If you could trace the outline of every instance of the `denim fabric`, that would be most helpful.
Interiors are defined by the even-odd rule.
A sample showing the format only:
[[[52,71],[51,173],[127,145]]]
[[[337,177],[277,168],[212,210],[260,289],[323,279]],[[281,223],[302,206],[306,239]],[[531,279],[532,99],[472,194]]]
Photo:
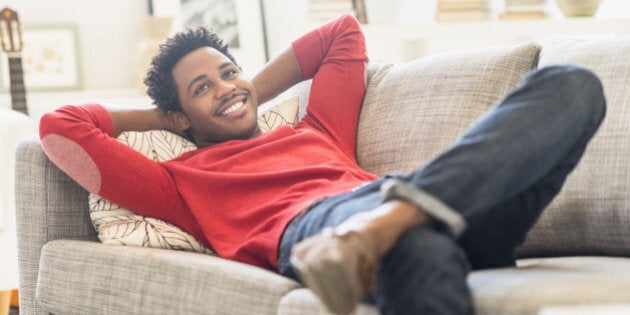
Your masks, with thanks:
[[[397,177],[416,189],[430,194],[462,215],[467,222],[467,230],[456,238],[447,233],[441,225],[421,226],[408,230],[380,263],[377,296],[365,298],[377,305],[383,314],[469,314],[473,312],[470,296],[466,283],[466,274],[472,269],[500,267],[514,265],[514,252],[547,205],[560,190],[568,174],[573,170],[605,115],[605,99],[600,81],[593,73],[575,66],[564,65],[544,68],[531,72],[517,88],[479,120],[445,152],[411,174]],[[322,200],[291,222],[281,240],[279,258],[279,272],[297,280],[289,264],[290,248],[296,243],[319,232],[325,227],[338,225],[356,213],[373,209],[381,203],[379,187],[386,179],[382,179],[352,192]]]

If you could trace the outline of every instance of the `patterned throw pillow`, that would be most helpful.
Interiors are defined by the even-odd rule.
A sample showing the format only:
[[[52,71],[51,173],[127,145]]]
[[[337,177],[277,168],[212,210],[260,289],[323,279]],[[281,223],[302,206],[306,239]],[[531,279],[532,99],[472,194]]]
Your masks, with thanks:
[[[103,244],[146,247],[181,250],[212,254],[213,252],[192,236],[176,226],[164,221],[144,216],[136,215],[130,210],[102,198],[95,194],[89,194],[89,209],[91,219],[100,240]],[[165,131],[150,131],[146,132],[124,132],[117,139],[155,161],[166,161],[177,157],[186,152],[197,149],[195,144],[175,134]],[[294,97],[288,100],[272,106],[263,112],[259,117],[259,124],[263,132],[272,130],[284,124],[296,125],[299,99]]]
[[[136,246],[193,251],[211,254],[212,252],[190,235],[172,224],[153,218],[137,215],[128,209],[104,199],[95,194],[90,194],[89,201],[90,217],[102,243],[107,244]],[[183,153],[197,149],[194,144],[175,134],[165,131],[150,131],[146,132],[124,132],[117,139],[155,161],[161,162],[175,158]]]
[[[263,133],[274,129],[282,125],[287,124],[294,126],[298,119],[299,97],[293,97],[266,110],[258,119],[258,123]]]

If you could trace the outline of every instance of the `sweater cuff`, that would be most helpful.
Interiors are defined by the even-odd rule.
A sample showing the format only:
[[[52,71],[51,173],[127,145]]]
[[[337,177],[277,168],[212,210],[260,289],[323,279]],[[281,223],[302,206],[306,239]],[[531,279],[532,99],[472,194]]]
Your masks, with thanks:
[[[381,185],[382,201],[388,201],[394,199],[400,199],[411,203],[418,207],[431,218],[438,221],[447,227],[451,235],[458,237],[466,228],[466,223],[462,215],[451,208],[440,200],[424,191],[411,186],[397,179],[389,179]]]

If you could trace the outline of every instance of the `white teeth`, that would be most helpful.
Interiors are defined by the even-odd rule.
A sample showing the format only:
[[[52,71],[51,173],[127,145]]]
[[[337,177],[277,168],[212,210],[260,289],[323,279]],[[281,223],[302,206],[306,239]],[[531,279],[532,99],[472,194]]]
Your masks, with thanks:
[[[225,116],[237,110],[243,106],[244,104],[244,102],[242,101],[240,101],[231,106],[221,113],[222,116]]]

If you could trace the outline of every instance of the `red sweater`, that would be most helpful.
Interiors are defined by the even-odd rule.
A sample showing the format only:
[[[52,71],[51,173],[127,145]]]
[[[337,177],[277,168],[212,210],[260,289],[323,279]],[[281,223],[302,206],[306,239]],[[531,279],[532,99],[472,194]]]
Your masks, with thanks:
[[[313,78],[307,114],[295,128],[284,126],[250,140],[233,140],[183,154],[180,158],[162,163],[154,162],[113,138],[113,124],[110,114],[101,105],[66,106],[44,116],[40,123],[40,134],[44,149],[53,162],[89,191],[130,209],[140,215],[154,217],[173,223],[191,234],[222,257],[274,270],[277,265],[277,247],[284,228],[291,219],[315,200],[347,191],[377,177],[362,170],[356,163],[355,153],[358,118],[365,90],[366,60],[364,39],[356,19],[346,15],[306,34],[292,44],[306,79]]]

